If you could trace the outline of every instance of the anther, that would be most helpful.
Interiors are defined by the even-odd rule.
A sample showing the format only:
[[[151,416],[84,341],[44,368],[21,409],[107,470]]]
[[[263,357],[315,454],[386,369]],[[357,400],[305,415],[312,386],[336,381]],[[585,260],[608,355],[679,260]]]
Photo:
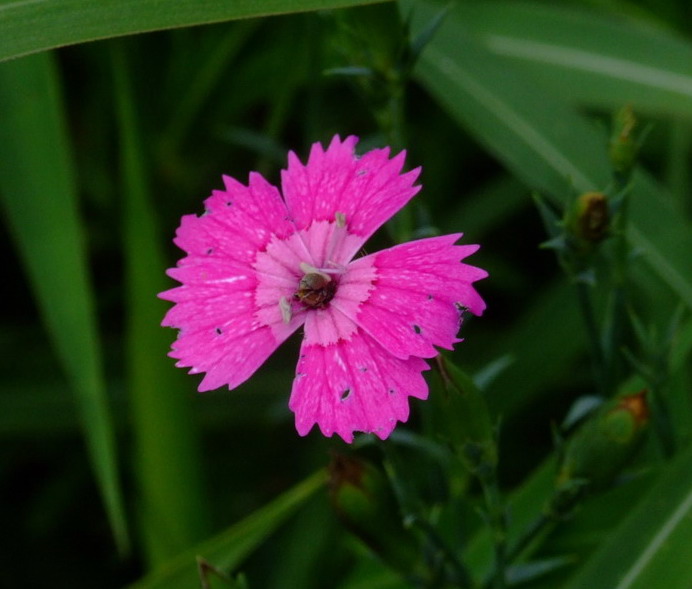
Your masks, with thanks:
[[[322,277],[327,282],[331,281],[331,277],[327,273],[308,264],[302,261],[299,266],[301,271],[306,275],[312,274],[316,274]]]
[[[279,306],[282,318],[285,324],[289,324],[292,318],[292,311],[291,306],[288,300],[285,296],[282,296],[279,301]]]

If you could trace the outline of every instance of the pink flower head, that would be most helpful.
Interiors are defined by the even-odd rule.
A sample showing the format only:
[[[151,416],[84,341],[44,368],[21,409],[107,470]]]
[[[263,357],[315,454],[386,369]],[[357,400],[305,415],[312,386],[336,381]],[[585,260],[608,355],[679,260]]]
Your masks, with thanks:
[[[436,356],[435,345],[449,350],[456,341],[463,309],[479,315],[486,306],[471,284],[487,275],[485,271],[459,262],[477,250],[477,245],[454,245],[460,234],[418,240],[354,259],[366,240],[416,194],[421,186],[413,186],[421,168],[401,174],[405,151],[390,159],[388,148],[373,150],[358,158],[354,153],[357,137],[334,137],[326,151],[319,143],[313,145],[306,166],[290,151],[287,170],[281,171],[282,194],[258,173],[250,173],[248,187],[224,175],[225,190],[215,190],[205,202],[204,216],[184,215],[174,241],[187,254],[168,274],[183,284],[159,295],[174,303],[161,324],[180,329],[170,353],[180,367],[191,367],[190,373],[206,373],[198,389],[202,392],[226,385],[232,390],[250,377],[283,341],[303,325],[304,335],[289,404],[300,435],[306,435],[315,423],[326,437],[336,433],[351,443],[354,431],[371,432],[385,440],[397,422],[408,420],[408,396],[425,399],[429,391],[421,372],[429,368],[424,359]]]

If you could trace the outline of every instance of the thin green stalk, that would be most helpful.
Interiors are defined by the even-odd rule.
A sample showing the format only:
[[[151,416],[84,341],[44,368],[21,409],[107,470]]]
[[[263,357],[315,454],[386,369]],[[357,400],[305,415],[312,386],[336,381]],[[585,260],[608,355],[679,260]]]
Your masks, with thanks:
[[[541,513],[527,526],[518,539],[508,550],[505,557],[508,564],[514,562],[531,544],[535,540],[555,522],[554,518],[546,513]]]
[[[626,292],[630,247],[626,237],[627,216],[629,195],[625,193],[620,211],[616,218],[614,228],[615,240],[612,264],[612,276],[613,288],[609,315],[609,319],[606,323],[608,328],[605,332],[605,343],[604,350],[607,361],[605,375],[609,393],[613,392],[621,377],[622,356],[621,351],[623,345],[624,329],[626,321]],[[623,179],[618,191],[630,191]]]
[[[663,453],[666,458],[672,457],[676,452],[676,444],[673,427],[668,405],[662,397],[661,392],[659,387],[652,387],[649,389],[650,399],[653,406],[652,418],[652,422]]]
[[[589,347],[593,364],[595,376],[595,380],[602,394],[606,394],[606,383],[607,379],[606,372],[606,364],[601,337],[599,331],[592,299],[589,292],[589,285],[582,281],[576,281],[576,290],[579,304],[590,343]]]
[[[430,543],[438,552],[450,567],[454,575],[452,582],[457,587],[463,589],[472,587],[473,583],[469,574],[466,568],[458,559],[452,550],[450,549],[434,527],[426,520],[416,515],[411,515],[406,518],[410,524],[416,527],[423,532]]]
[[[505,510],[495,471],[488,475],[479,477],[485,499],[488,522],[492,532],[495,561],[495,570],[491,581],[493,589],[504,589],[506,585],[506,570],[508,562],[507,553],[507,523]]]

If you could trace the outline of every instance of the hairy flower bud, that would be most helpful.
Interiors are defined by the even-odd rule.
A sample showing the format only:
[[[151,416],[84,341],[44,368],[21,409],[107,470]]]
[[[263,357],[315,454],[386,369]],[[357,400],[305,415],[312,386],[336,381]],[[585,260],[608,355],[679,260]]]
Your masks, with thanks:
[[[568,511],[572,504],[586,492],[602,489],[613,481],[637,449],[649,419],[649,409],[646,397],[647,391],[643,390],[639,393],[621,396],[608,402],[571,437],[566,443],[558,471],[552,508],[554,512],[561,513]]]

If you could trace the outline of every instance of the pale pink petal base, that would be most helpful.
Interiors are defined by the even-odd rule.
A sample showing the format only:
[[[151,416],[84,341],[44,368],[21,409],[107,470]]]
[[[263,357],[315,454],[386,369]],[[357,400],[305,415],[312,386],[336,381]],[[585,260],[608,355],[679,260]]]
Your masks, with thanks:
[[[364,268],[374,268],[376,276],[370,297],[359,307],[357,315],[350,317],[390,353],[403,359],[413,356],[431,358],[437,354],[436,346],[449,349],[460,340],[456,337],[460,326],[462,309],[466,309],[479,316],[486,305],[472,286],[473,282],[486,276],[487,272],[459,261],[478,249],[475,245],[457,246],[453,244],[461,235],[457,234],[425,239],[407,243],[355,260],[349,267],[349,272],[357,272]]]
[[[305,436],[316,423],[325,436],[339,435],[348,443],[352,442],[354,431],[373,433],[382,439],[387,438],[398,421],[407,421],[409,414],[408,396],[427,399],[428,389],[421,372],[429,368],[424,360],[414,357],[404,360],[394,357],[369,336],[361,332],[354,332],[348,340],[342,340],[326,346],[303,342],[290,400],[289,407],[295,414],[297,432]]]

